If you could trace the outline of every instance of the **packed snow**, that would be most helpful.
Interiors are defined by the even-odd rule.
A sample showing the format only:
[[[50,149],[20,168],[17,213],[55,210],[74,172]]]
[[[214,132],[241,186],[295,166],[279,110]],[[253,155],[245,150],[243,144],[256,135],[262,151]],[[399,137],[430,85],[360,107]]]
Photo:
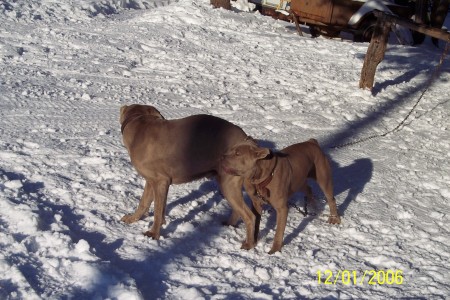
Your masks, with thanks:
[[[311,38],[306,27],[304,36],[298,36],[294,25],[247,11],[244,0],[232,11],[212,8],[207,0],[92,1],[36,0],[12,1],[0,0],[0,299],[249,299],[356,298],[375,299],[420,297],[439,300],[450,297],[449,263],[450,259],[450,171],[450,62],[447,56],[430,87],[428,82],[438,64],[445,45],[437,49],[429,41],[417,47],[401,45],[392,36],[385,58],[376,71],[376,82],[372,91],[359,89],[358,82],[368,43],[353,43],[346,35],[339,39]],[[268,255],[275,231],[275,212],[266,206],[262,219],[260,237],[255,250],[239,250],[246,228],[222,226],[231,211],[212,178],[170,187],[166,221],[160,241],[150,240],[142,234],[152,222],[153,214],[130,226],[120,221],[122,216],[135,210],[143,190],[143,179],[134,171],[120,137],[119,106],[134,103],[152,104],[169,120],[201,113],[212,114],[237,124],[266,147],[275,149],[316,137],[332,161],[335,193],[343,224],[327,225],[327,205],[317,185],[313,189],[320,204],[317,213],[304,217],[294,206],[303,206],[303,194],[292,198],[282,252]],[[405,123],[394,133],[341,148],[331,147],[390,131],[406,117],[424,90],[428,90]]]

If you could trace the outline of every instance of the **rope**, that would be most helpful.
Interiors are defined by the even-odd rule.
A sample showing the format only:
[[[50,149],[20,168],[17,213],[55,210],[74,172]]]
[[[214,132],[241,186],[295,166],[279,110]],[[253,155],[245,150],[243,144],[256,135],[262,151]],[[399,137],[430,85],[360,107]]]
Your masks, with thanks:
[[[427,82],[426,87],[421,94],[418,99],[413,106],[404,119],[394,128],[381,134],[377,134],[359,139],[355,141],[329,147],[332,149],[337,149],[346,147],[361,143],[377,138],[386,136],[389,134],[394,133],[401,130],[402,127],[414,111],[422,99],[424,95],[428,90],[435,79],[439,71],[443,64],[445,58],[450,48],[450,42],[447,42],[444,50],[441,56],[439,63],[436,67],[432,75]]]

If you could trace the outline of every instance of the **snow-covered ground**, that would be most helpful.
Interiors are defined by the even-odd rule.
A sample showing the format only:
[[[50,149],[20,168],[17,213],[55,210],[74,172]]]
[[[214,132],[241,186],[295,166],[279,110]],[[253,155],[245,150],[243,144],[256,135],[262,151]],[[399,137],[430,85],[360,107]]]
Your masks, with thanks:
[[[424,89],[443,51],[428,43],[417,47],[390,44],[384,60],[378,68],[373,92],[357,88],[367,44],[335,39],[299,37],[292,25],[257,14],[211,8],[208,0],[94,1],[35,0],[17,1],[0,0],[0,299],[230,299],[359,298],[374,299],[419,297],[437,299],[449,297],[450,223],[450,60],[446,59],[437,78],[403,128],[395,134],[336,150],[329,147],[393,129],[405,117]],[[294,208],[290,208],[283,252],[268,256],[275,229],[275,213],[268,208],[262,218],[260,239],[256,248],[250,252],[238,249],[246,233],[242,224],[237,228],[221,226],[231,211],[213,181],[206,179],[170,188],[167,223],[163,228],[161,241],[150,240],[142,234],[152,221],[152,215],[132,225],[123,224],[119,218],[135,209],[143,188],[143,181],[133,169],[122,143],[118,118],[120,105],[131,103],[153,104],[169,119],[201,113],[212,114],[236,123],[267,147],[278,148],[313,137],[319,140],[333,162],[336,198],[343,222],[338,226],[327,225],[325,199],[315,186],[315,192],[324,209],[315,216],[304,217]],[[291,202],[303,205],[302,195],[297,195]]]

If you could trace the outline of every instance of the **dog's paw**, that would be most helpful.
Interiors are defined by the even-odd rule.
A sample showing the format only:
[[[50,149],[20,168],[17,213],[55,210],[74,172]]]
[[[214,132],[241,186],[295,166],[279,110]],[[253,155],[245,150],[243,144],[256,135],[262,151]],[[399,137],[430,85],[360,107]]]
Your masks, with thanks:
[[[121,222],[122,221],[128,224],[134,223],[134,222],[138,221],[138,218],[135,217],[134,214],[128,214],[124,216],[121,218]]]
[[[155,240],[158,240],[160,237],[160,235],[150,230],[149,230],[145,232],[144,231],[144,235],[148,237],[150,237]]]
[[[277,252],[281,252],[281,247],[272,247],[270,251],[269,250],[268,254],[271,255]]]
[[[245,250],[249,250],[255,247],[255,244],[250,243],[246,241],[244,241],[241,246],[241,249]]]
[[[328,223],[333,224],[340,224],[341,222],[340,216],[336,215],[331,215],[330,217],[329,215],[328,222]]]

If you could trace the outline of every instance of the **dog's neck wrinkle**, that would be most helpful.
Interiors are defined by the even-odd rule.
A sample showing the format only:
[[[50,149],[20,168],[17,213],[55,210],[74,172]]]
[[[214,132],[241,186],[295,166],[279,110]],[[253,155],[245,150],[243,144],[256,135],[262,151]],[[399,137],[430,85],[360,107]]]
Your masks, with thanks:
[[[127,126],[127,125],[136,120],[142,118],[146,117],[145,118],[149,119],[149,117],[152,117],[152,119],[160,119],[159,117],[151,115],[141,114],[131,114],[125,118],[121,125],[121,133],[123,134],[125,129]]]
[[[275,165],[276,161],[275,155],[272,155],[272,157],[268,159],[263,159],[256,162],[256,169],[254,174],[252,178],[252,183],[255,184],[259,184],[267,179],[271,175],[274,170]]]
[[[261,174],[262,174],[262,170],[259,164],[259,162],[257,162],[255,166],[253,176],[252,174],[251,180],[253,184],[258,184],[264,180],[264,179]]]

